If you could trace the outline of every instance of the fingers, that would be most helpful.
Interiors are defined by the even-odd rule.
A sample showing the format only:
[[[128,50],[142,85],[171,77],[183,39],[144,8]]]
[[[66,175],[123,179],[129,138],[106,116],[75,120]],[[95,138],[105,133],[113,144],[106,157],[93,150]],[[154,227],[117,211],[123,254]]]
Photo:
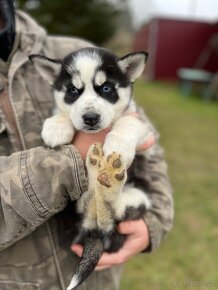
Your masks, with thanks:
[[[120,265],[124,263],[132,256],[131,254],[131,250],[128,249],[128,245],[127,243],[127,248],[122,247],[119,251],[114,253],[110,253],[104,252],[98,263],[97,268],[97,270],[105,269],[113,266]]]
[[[128,221],[124,221],[118,224],[117,229],[117,230],[120,234],[129,235],[134,234],[140,230],[141,226],[141,222],[137,221],[137,223],[135,220],[132,220]],[[142,221],[143,224],[144,222],[143,220],[139,220]]]
[[[87,159],[86,158],[87,153],[91,145],[97,142],[102,143],[104,143],[105,138],[107,134],[110,130],[112,128],[107,128],[97,133],[93,133],[91,134],[80,131],[76,133],[74,138],[73,141],[74,146],[76,146],[79,151],[81,155],[83,160]]]
[[[139,152],[149,149],[156,141],[155,137],[153,133],[151,133],[147,140],[142,144],[138,145],[136,149],[138,152]]]
[[[77,256],[81,257],[83,252],[83,247],[81,245],[77,244],[73,244],[71,247],[71,249]]]
[[[104,252],[100,259],[98,263],[99,269],[107,267],[111,267],[111,266],[123,263],[125,260],[123,257],[123,253],[125,257],[127,254],[128,256],[128,251],[122,249],[121,250],[115,253],[112,253],[110,254],[106,252]],[[75,244],[71,246],[72,251],[78,256],[80,257],[82,256],[83,248],[81,245]]]
[[[140,115],[138,112],[129,112],[123,115],[128,115],[129,117],[129,115],[139,119]]]
[[[135,221],[126,221],[119,224],[117,229],[119,233],[127,235],[127,239],[122,247],[119,251],[114,253],[110,253],[104,252],[97,265],[96,270],[98,271],[106,269],[113,266],[122,264],[128,260],[131,257],[137,254],[146,248],[149,244],[149,235],[147,226],[142,219]],[[83,251],[82,245],[75,244],[71,248],[80,258]]]
[[[105,270],[111,268],[111,265],[107,265],[105,266],[96,266],[95,271],[100,271]]]

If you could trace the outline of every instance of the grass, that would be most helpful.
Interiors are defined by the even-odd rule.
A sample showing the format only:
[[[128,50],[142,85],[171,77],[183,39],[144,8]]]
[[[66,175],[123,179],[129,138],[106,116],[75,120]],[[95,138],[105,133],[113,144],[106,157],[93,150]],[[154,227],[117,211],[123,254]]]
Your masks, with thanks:
[[[165,149],[165,157],[168,163],[170,179],[174,190],[175,210],[175,216],[174,227],[161,246],[157,251],[151,254],[140,254],[126,264],[120,290],[147,290],[190,289],[218,289],[218,273],[217,269],[218,245],[218,146],[218,103],[203,101],[200,97],[192,96],[186,98],[181,96],[177,84],[157,82],[153,83],[146,83],[140,80],[135,87],[135,94],[138,103],[144,107],[147,114],[155,125],[161,135],[160,143]]]

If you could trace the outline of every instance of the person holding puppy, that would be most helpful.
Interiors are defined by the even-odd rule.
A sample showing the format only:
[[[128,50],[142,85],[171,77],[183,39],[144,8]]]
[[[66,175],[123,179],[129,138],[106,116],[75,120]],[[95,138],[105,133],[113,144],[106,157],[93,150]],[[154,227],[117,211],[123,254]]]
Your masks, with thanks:
[[[63,145],[55,149],[45,148],[40,134],[44,120],[51,115],[54,107],[54,102],[52,94],[47,82],[39,77],[33,64],[28,60],[28,56],[33,53],[48,55],[52,58],[62,58],[73,50],[88,46],[88,42],[76,38],[56,37],[48,36],[44,30],[31,18],[23,12],[14,10],[13,0],[0,0],[0,270],[0,289],[37,289],[62,290],[66,288],[71,278],[73,269],[77,262],[82,250],[80,245],[71,245],[74,229],[73,210],[75,203],[87,188],[87,182],[84,163],[88,149],[92,143],[99,141],[103,142],[107,131],[91,135],[77,133],[72,145]],[[129,236],[127,240],[119,252],[111,254],[104,253],[94,273],[81,287],[99,289],[104,285],[104,289],[118,289],[121,265],[131,257],[141,252],[150,252],[156,249],[172,226],[173,214],[173,202],[162,149],[157,143],[153,145],[150,154],[148,148],[155,142],[152,136],[136,155],[143,160],[143,165],[132,173],[132,178],[140,180],[141,187],[149,194],[153,207],[145,216],[143,220],[131,221],[119,224],[117,231]],[[138,118],[150,123],[141,111]]]

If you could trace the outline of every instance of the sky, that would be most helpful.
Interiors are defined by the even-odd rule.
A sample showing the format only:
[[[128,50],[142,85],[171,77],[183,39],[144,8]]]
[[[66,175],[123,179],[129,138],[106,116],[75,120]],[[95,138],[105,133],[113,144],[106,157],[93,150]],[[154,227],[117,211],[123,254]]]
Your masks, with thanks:
[[[133,20],[133,23],[136,28],[140,26],[149,19],[153,16],[158,16],[177,17],[185,19],[194,19],[203,21],[207,21],[211,22],[216,21],[218,22],[218,0],[128,0],[129,7],[131,8]],[[112,1],[116,3],[116,0]]]

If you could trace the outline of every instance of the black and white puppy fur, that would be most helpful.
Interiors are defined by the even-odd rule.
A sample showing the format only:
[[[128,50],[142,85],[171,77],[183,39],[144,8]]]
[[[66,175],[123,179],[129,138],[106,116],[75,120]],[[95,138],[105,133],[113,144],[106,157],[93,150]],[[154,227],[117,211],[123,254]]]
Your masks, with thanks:
[[[30,56],[31,61],[35,63],[37,70],[52,86],[58,110],[55,115],[45,120],[42,131],[42,138],[47,145],[53,147],[63,144],[70,144],[76,131],[83,131],[91,134],[109,128],[109,132],[106,137],[104,145],[96,144],[92,145],[88,153],[86,163],[89,184],[88,189],[81,197],[77,204],[77,210],[80,216],[80,228],[75,241],[83,245],[84,251],[70,284],[67,289],[73,289],[82,283],[93,271],[104,251],[111,252],[118,251],[124,243],[126,237],[116,232],[116,227],[119,222],[125,220],[135,220],[143,217],[146,211],[150,209],[151,205],[146,193],[130,184],[125,184],[127,177],[127,169],[134,159],[136,148],[139,144],[144,142],[150,133],[148,127],[128,112],[134,113],[135,109],[135,104],[132,98],[133,83],[143,72],[148,54],[144,52],[135,52],[119,58],[109,51],[101,48],[89,47],[71,53],[62,60],[49,59],[45,56],[35,55]]]

